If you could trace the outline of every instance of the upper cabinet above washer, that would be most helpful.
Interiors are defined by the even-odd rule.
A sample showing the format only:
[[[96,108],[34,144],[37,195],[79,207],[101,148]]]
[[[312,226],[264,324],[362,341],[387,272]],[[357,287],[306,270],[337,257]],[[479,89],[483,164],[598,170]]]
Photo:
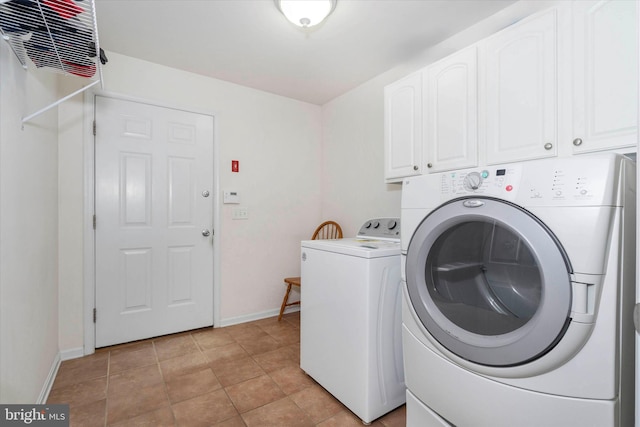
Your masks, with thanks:
[[[422,82],[420,73],[414,73],[386,87],[384,93],[384,117],[385,171],[385,179],[389,182],[400,181],[404,177],[421,174],[422,150]]]
[[[477,166],[478,133],[477,58],[477,48],[472,46],[439,61],[426,68],[423,72],[423,80],[425,87],[423,91],[424,125],[423,129],[426,172],[436,172]]]
[[[485,68],[486,72],[484,108],[486,120],[485,129],[487,163],[492,164],[555,156],[557,151],[557,113],[558,109],[557,80],[557,61],[556,10],[551,10],[543,14],[533,17],[514,25],[487,39],[484,45],[486,56]]]
[[[573,1],[573,79],[573,122],[572,137],[573,151],[577,153],[628,147],[637,145],[638,95],[638,76],[637,1]]]

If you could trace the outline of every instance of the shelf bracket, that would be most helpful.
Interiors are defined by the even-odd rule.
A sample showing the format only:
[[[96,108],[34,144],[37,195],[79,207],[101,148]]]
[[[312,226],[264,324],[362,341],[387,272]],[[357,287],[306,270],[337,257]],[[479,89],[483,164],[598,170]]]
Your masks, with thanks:
[[[78,94],[83,92],[101,82],[98,79],[90,84],[81,88],[70,94],[47,106],[29,115],[22,118],[22,122],[23,126],[22,127],[24,130],[24,124],[29,121],[50,109],[55,107]]]

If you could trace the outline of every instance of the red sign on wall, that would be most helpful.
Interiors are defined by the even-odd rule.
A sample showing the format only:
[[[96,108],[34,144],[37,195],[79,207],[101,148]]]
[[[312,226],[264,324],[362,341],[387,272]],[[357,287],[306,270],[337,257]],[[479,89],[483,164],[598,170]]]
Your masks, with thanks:
[[[234,172],[239,172],[239,161],[237,160],[232,160],[231,165],[231,171]]]

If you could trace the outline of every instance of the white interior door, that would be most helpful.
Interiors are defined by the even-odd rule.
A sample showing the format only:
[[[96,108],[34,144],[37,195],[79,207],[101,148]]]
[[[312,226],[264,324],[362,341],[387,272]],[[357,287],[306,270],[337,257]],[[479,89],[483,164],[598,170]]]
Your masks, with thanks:
[[[96,96],[95,178],[96,246],[96,347],[100,347],[213,325],[213,213],[213,117],[184,111],[100,96]]]

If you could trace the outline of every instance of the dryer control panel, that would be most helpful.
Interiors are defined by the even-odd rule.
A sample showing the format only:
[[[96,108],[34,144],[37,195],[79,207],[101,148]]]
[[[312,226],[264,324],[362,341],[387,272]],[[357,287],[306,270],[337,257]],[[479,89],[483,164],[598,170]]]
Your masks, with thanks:
[[[479,196],[495,197],[526,206],[536,206],[551,205],[555,206],[616,205],[620,202],[615,199],[615,185],[610,185],[619,174],[617,169],[620,164],[613,155],[590,156],[562,159],[550,159],[446,172],[429,178],[438,180],[438,190],[441,202],[459,197],[478,195]]]
[[[456,171],[441,174],[441,193],[444,198],[448,199],[470,195],[494,196],[508,199],[513,198],[518,191],[522,173],[522,165],[518,164],[504,166],[488,167],[480,169]]]

